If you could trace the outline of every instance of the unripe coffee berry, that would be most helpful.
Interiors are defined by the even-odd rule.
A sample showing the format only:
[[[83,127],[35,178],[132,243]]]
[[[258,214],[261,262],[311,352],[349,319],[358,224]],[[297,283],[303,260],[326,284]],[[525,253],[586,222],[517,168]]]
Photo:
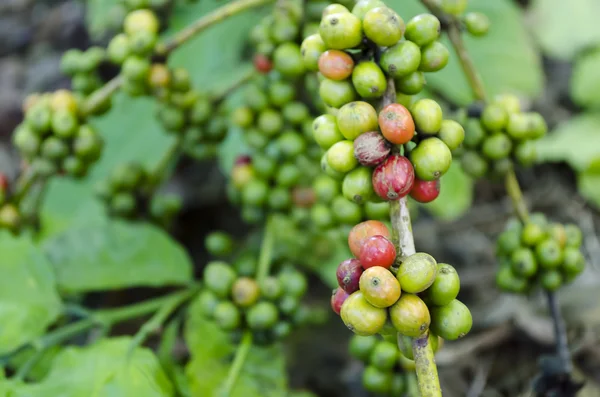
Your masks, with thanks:
[[[434,41],[439,37],[441,29],[441,24],[438,18],[431,14],[421,14],[412,18],[407,24],[405,34],[406,39],[411,41],[420,46],[426,45]]]
[[[328,48],[342,50],[356,47],[362,42],[362,33],[361,20],[354,15],[349,13],[336,13],[324,16],[319,27],[319,34]]]
[[[436,275],[433,283],[424,293],[424,300],[429,304],[439,306],[443,306],[448,304],[457,297],[460,290],[460,280],[457,272],[453,266],[439,262]]]
[[[435,41],[421,48],[421,60],[419,66],[419,70],[425,72],[435,72],[440,70],[444,68],[448,63],[450,55],[449,51],[445,45],[438,41]]]
[[[476,37],[484,36],[488,31],[490,27],[490,21],[488,17],[484,14],[477,12],[470,12],[464,15],[463,21],[468,32],[472,35]]]
[[[397,200],[407,195],[412,188],[414,182],[415,174],[412,164],[406,157],[399,155],[390,155],[383,163],[376,167],[373,173],[373,188],[378,196],[385,200]]]
[[[370,10],[364,15],[363,22],[363,27],[366,37],[372,41],[377,45],[381,47],[388,47],[397,43],[402,37],[405,27],[403,19],[390,8],[385,6],[381,7],[377,7]]]
[[[342,185],[342,192],[345,198],[360,204],[366,203],[374,197],[374,192],[372,182],[372,170],[369,168],[363,167],[358,167],[345,175]]]
[[[378,119],[382,134],[391,143],[399,145],[407,143],[413,138],[415,131],[415,124],[412,116],[406,107],[400,104],[390,104],[383,108],[379,114]]]
[[[339,110],[336,117],[338,127],[343,136],[349,140],[353,140],[365,132],[376,131],[378,127],[378,120],[377,113],[373,106],[366,102],[362,101],[355,101],[344,105]]]
[[[452,155],[449,148],[438,138],[433,137],[421,141],[411,152],[411,158],[415,173],[417,178],[427,181],[438,179],[447,172],[451,165],[452,161]]]
[[[427,331],[431,322],[430,312],[426,304],[416,295],[406,293],[401,295],[397,302],[388,309],[391,321],[398,332],[403,335],[411,337],[418,337]]]
[[[348,297],[342,306],[340,315],[347,328],[358,335],[365,336],[374,335],[380,331],[385,325],[387,318],[387,309],[377,308],[368,303],[361,291],[356,291]]]
[[[446,145],[452,151],[456,149],[461,145],[464,140],[465,136],[465,131],[463,127],[457,122],[453,120],[443,120],[441,126],[438,136]]]
[[[416,127],[418,132],[426,134],[435,134],[440,130],[443,119],[443,113],[439,104],[435,101],[431,99],[421,99],[412,106],[411,111]]]
[[[352,73],[352,82],[359,95],[364,98],[378,98],[383,95],[387,87],[387,80],[380,67],[374,61],[364,61],[356,65]]]
[[[344,140],[334,144],[327,152],[327,161],[330,167],[337,172],[346,173],[350,171],[356,167],[358,163],[354,155],[354,151],[353,142],[348,140]]]
[[[466,335],[471,330],[472,324],[472,316],[468,307],[458,300],[456,299],[447,305],[439,307],[433,307],[431,310],[431,331],[446,340],[456,340]]]
[[[381,57],[380,64],[384,71],[392,77],[397,78],[406,76],[418,70],[421,60],[421,50],[416,44],[410,41],[402,41],[385,50]]]
[[[436,278],[438,268],[437,263],[433,257],[426,253],[416,253],[404,259],[400,266],[396,275],[400,283],[402,290],[411,293],[419,293],[424,291],[432,285]]]
[[[373,236],[366,240],[360,249],[359,260],[363,268],[366,269],[376,266],[388,269],[393,264],[396,257],[396,251],[392,242],[383,236]]]
[[[301,45],[301,52],[303,59],[305,68],[309,70],[314,72],[319,70],[319,63],[321,55],[327,50],[327,48],[320,35],[317,33],[309,36],[304,39]]]
[[[360,290],[363,294],[366,300],[375,307],[384,308],[390,307],[392,305],[398,300],[401,294],[401,290],[399,282],[390,271],[383,267],[376,266],[366,269],[360,278]]]

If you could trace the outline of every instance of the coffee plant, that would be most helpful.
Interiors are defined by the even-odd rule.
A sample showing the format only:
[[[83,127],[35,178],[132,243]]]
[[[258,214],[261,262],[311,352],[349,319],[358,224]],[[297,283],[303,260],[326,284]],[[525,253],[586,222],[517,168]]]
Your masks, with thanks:
[[[467,211],[463,197],[477,179],[493,184],[503,179],[515,216],[497,237],[495,283],[502,292],[533,298],[541,291],[546,297],[555,336],[556,354],[543,357],[530,387],[534,396],[575,396],[583,386],[576,376],[556,292],[576,279],[586,269],[585,236],[579,226],[542,212],[529,213],[516,172],[545,160],[551,124],[515,91],[512,78],[493,80],[505,72],[478,70],[467,48],[474,42],[493,49],[494,25],[502,22],[492,6],[465,0],[359,1],[235,0],[223,4],[174,0],[106,0],[112,8],[89,27],[97,42],[85,49],[70,49],[62,55],[60,70],[70,78],[70,88],[29,95],[22,104],[23,119],[11,136],[21,161],[17,176],[1,171],[0,177],[0,397],[161,396],[241,396],[296,397],[317,395],[291,387],[299,382],[287,376],[284,347],[304,333],[317,346],[321,327],[331,318],[349,329],[348,360],[358,365],[355,387],[377,396],[450,397],[436,364],[446,344],[459,347],[484,327],[460,281],[469,272],[452,258],[417,250],[412,221],[426,208],[433,214]],[[210,232],[193,242],[207,255],[201,261],[179,243],[177,227],[191,201],[211,201],[206,190],[191,199],[172,187],[183,163],[202,169],[199,183],[217,191],[210,169],[213,162],[219,163],[225,199],[247,229],[218,230],[203,220]],[[580,175],[583,196],[591,197],[598,166],[592,161]],[[333,289],[330,295],[318,293],[318,279]],[[499,9],[516,10],[509,0],[498,0]],[[127,291],[126,305],[115,305],[114,300]],[[100,9],[89,1],[91,15]],[[523,44],[512,36],[517,52]]]

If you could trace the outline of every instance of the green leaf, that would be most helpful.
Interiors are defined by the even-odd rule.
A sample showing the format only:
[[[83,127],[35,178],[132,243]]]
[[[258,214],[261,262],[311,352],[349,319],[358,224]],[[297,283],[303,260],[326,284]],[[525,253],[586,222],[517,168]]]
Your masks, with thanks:
[[[184,336],[191,354],[191,359],[186,368],[186,372],[190,385],[191,395],[195,397],[218,396],[226,380],[236,347],[231,343],[229,335],[225,333],[214,323],[209,321],[202,316],[198,299],[190,306],[186,323]],[[285,363],[281,345],[277,344],[270,347],[252,347],[249,352],[230,396],[235,397],[285,397],[287,393],[287,377],[285,371]]]
[[[0,266],[0,327],[0,355],[9,352],[43,334],[48,326],[54,322],[61,312],[61,301],[56,289],[55,277],[48,261],[36,246],[26,237],[15,238],[5,233],[0,233],[0,251],[1,255]]]
[[[51,369],[51,366],[54,359],[61,350],[61,346],[53,346],[43,352],[41,356],[28,373],[27,380],[38,381],[45,377]],[[10,360],[9,366],[15,370],[24,364],[38,352],[31,349],[26,349],[19,353]]]
[[[106,31],[115,27],[116,22],[120,21],[124,11],[123,7],[120,7],[121,3],[119,0],[88,0],[86,3],[86,24],[89,32],[93,39],[100,39]]]
[[[551,162],[558,162],[565,161],[574,169],[581,172],[585,171],[595,161],[600,158],[600,114],[596,114],[588,113],[579,115],[560,124],[546,136],[540,140],[536,142],[538,157],[538,163]]]
[[[577,184],[579,192],[585,199],[597,209],[600,209],[600,170],[592,167],[584,172],[578,174]]]
[[[21,386],[12,397],[88,397],[92,396],[99,397],[119,396],[124,397],[170,397],[175,395],[171,384],[162,369],[157,359],[151,350],[146,348],[136,348],[131,356],[127,356],[131,343],[131,337],[122,337],[102,340],[90,346],[82,347],[69,347],[63,350],[55,359],[49,374],[41,383]]]
[[[433,215],[438,218],[445,221],[451,221],[456,219],[465,214],[471,206],[473,201],[473,193],[474,183],[472,179],[463,172],[461,166],[457,161],[454,160],[449,170],[441,179],[440,194],[437,199],[430,203],[421,205]]]
[[[600,13],[600,2],[593,0],[566,1],[562,0],[533,0],[530,6],[528,22],[544,52],[553,57],[567,60],[572,58],[581,50],[588,46],[597,44],[600,40],[600,30],[597,25],[597,18]]]
[[[600,48],[584,55],[576,61],[571,82],[571,96],[576,103],[585,107],[596,108],[600,108],[600,75],[597,70],[600,70]]]
[[[539,55],[533,46],[525,28],[522,13],[512,0],[471,0],[468,11],[479,11],[490,17],[491,25],[489,34],[482,38],[473,38],[464,33],[465,44],[482,79],[488,95],[492,96],[500,93],[513,92],[528,96],[536,96],[541,92],[543,81],[543,74]],[[452,102],[461,105],[468,105],[473,99],[472,92],[468,85],[455,53],[452,49],[449,63],[442,71],[425,75],[428,86],[439,91]],[[413,16],[426,11],[418,0],[394,0],[389,3],[407,22]],[[445,37],[444,44],[451,48],[449,41]]]
[[[101,226],[83,227],[75,227],[47,241],[44,245],[44,250],[55,269],[58,284],[61,289],[70,292],[81,292],[127,288],[137,286],[160,286],[188,283],[192,278],[192,266],[191,261],[185,250],[162,230],[152,225],[143,223],[132,223],[114,220]]]

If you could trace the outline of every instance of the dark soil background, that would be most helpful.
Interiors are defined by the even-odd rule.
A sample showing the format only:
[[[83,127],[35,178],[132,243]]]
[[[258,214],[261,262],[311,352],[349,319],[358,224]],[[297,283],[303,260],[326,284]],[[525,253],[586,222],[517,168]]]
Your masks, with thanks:
[[[462,288],[460,297],[472,310],[475,321],[472,333],[464,340],[447,344],[437,355],[445,396],[515,397],[532,395],[529,383],[537,371],[537,356],[553,352],[552,326],[542,296],[523,298],[501,294],[494,286],[495,257],[494,250],[495,239],[512,211],[501,183],[480,182],[476,189],[476,200],[471,210],[457,222],[441,223],[421,213],[415,221],[414,229],[417,246],[440,260],[455,265],[461,274]],[[28,93],[67,87],[70,81],[58,71],[61,53],[69,48],[85,48],[91,44],[84,25],[85,2],[66,0],[0,0],[0,168],[15,174],[19,162],[10,145],[11,132],[22,117],[21,102]],[[586,387],[579,395],[585,397],[600,396],[600,333],[600,244],[597,233],[600,227],[600,216],[577,195],[574,173],[566,165],[555,164],[536,167],[518,174],[532,211],[542,211],[557,221],[577,223],[585,233],[584,251],[588,259],[589,268],[577,282],[558,293],[569,328],[569,339],[576,365],[576,376],[587,381]],[[366,396],[360,385],[361,364],[348,357],[347,344],[350,334],[341,322],[333,318],[324,325],[299,331],[291,337],[287,346],[292,386],[313,391],[320,396]],[[174,234],[189,249],[197,264],[205,263],[208,258],[203,246],[204,236],[211,230],[222,229],[242,237],[247,230],[234,209],[228,205],[224,190],[224,180],[215,163],[182,162],[174,179],[167,188],[184,194],[186,205],[175,225]],[[550,126],[578,111],[567,97],[571,64],[545,59],[546,91],[534,106],[546,117]],[[139,299],[148,292],[136,290],[126,293],[90,296],[90,305],[116,305]],[[310,296],[316,305],[328,306],[329,288],[315,278],[311,280]]]

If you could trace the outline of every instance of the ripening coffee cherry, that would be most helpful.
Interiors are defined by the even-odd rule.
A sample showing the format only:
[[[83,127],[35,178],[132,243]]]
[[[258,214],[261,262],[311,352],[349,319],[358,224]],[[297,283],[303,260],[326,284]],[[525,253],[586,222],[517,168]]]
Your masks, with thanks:
[[[525,277],[531,277],[535,275],[538,269],[538,263],[532,250],[522,247],[513,252],[511,256],[511,264],[513,272],[518,276]]]
[[[318,60],[318,70],[323,76],[329,79],[338,81],[340,80],[344,80],[351,76],[354,68],[354,60],[348,53],[338,50],[327,50],[321,54]]]
[[[472,329],[472,316],[468,307],[458,300],[455,299],[447,305],[438,307],[432,307],[431,312],[431,330],[445,340],[455,340],[463,337]]]
[[[442,109],[436,101],[429,99],[421,99],[414,104],[411,109],[411,112],[418,132],[426,134],[435,134],[440,130],[443,119]]]
[[[545,269],[555,269],[559,267],[563,261],[563,251],[560,246],[558,242],[553,239],[549,238],[537,244],[535,248],[536,258],[540,266]]]
[[[379,235],[390,239],[390,234],[389,230],[385,224],[379,221],[371,220],[359,223],[350,230],[348,237],[348,243],[350,250],[354,256],[359,257],[361,249],[365,242],[371,237]]]
[[[423,72],[416,71],[404,76],[403,76],[395,80],[397,90],[401,93],[408,95],[413,95],[417,94],[423,90],[425,83],[425,78]]]
[[[385,50],[381,56],[380,65],[385,72],[392,77],[397,78],[405,76],[417,71],[421,62],[421,50],[417,45],[410,41],[402,41]]]
[[[387,309],[377,308],[368,303],[361,291],[356,291],[348,297],[342,306],[341,311],[341,318],[348,329],[358,335],[365,336],[374,335],[380,331],[385,325],[387,318]]]
[[[365,14],[362,20],[365,36],[377,45],[381,47],[388,47],[394,45],[401,39],[404,32],[405,26],[403,19],[389,7],[382,6],[371,9]]]
[[[360,164],[369,167],[373,167],[382,163],[388,156],[391,150],[391,145],[378,131],[372,131],[370,132],[366,132],[358,136],[354,141],[354,154]]]
[[[10,203],[0,206],[0,229],[4,228],[9,230],[14,233],[18,231],[21,223],[21,215],[17,207]]]
[[[320,147],[326,150],[330,148],[334,144],[344,139],[344,137],[338,127],[335,116],[327,114],[316,117],[312,124],[313,134],[314,139]]]
[[[497,104],[490,104],[485,107],[481,116],[481,122],[483,127],[488,131],[492,132],[496,131],[500,131],[506,128],[509,119],[509,115],[506,111],[501,105]]]
[[[393,325],[400,334],[411,337],[418,337],[427,331],[431,322],[430,312],[425,303],[416,295],[407,293],[403,293],[395,304],[388,309],[390,318]]]
[[[460,160],[462,169],[466,173],[475,179],[483,177],[487,172],[489,167],[487,161],[475,151],[467,151],[462,154]]]
[[[437,266],[437,271],[435,279],[432,285],[424,291],[423,300],[431,305],[440,306],[444,306],[448,304],[457,297],[460,290],[460,280],[457,272],[454,267],[448,264],[440,263]]]
[[[409,194],[415,200],[421,203],[428,203],[433,201],[439,196],[440,192],[440,180],[425,181],[415,178],[413,186]]]
[[[438,39],[441,29],[441,25],[438,18],[431,14],[419,14],[407,22],[405,33],[405,38],[422,47]]]
[[[327,152],[327,162],[333,170],[342,173],[347,173],[356,167],[359,164],[354,155],[354,151],[353,142],[349,140],[343,140],[332,145]]]
[[[489,18],[485,14],[477,12],[470,12],[464,15],[463,21],[467,30],[472,36],[479,37],[486,35],[489,29],[491,24]]]
[[[373,186],[375,193],[384,200],[397,200],[407,195],[412,188],[414,181],[415,173],[412,164],[406,157],[399,155],[391,155],[381,164],[375,168],[372,178]]]
[[[396,257],[396,251],[392,242],[385,237],[376,235],[369,238],[362,245],[358,258],[364,269],[367,269],[375,266],[387,269],[391,267]]]
[[[212,261],[207,264],[203,273],[204,286],[213,292],[220,298],[227,298],[231,292],[231,288],[237,277],[235,272],[228,263],[218,261]]]
[[[383,95],[387,87],[387,80],[380,67],[374,61],[363,61],[354,67],[352,74],[352,82],[359,95],[364,98],[377,98]]]
[[[441,126],[438,136],[448,147],[452,151],[457,149],[461,145],[464,140],[465,136],[465,131],[463,127],[457,122],[453,120],[443,120]]]
[[[385,7],[385,3],[380,0],[358,0],[352,9],[352,13],[361,20],[363,20],[367,12],[374,8],[381,7]]]
[[[253,58],[253,63],[256,70],[261,73],[265,74],[272,70],[273,66],[273,64],[271,60],[266,55],[262,54],[256,54]]]
[[[247,277],[241,277],[236,280],[233,284],[231,293],[233,302],[237,305],[241,307],[250,307],[256,303],[260,295],[260,290],[258,284],[254,279]]]
[[[335,4],[330,4],[323,9],[321,16],[322,18],[328,15],[339,13],[349,13],[350,11],[346,7],[341,4],[333,3]]]
[[[321,37],[317,32],[305,38],[302,43],[300,48],[304,64],[304,67],[308,70],[315,72],[320,69],[319,63],[322,55],[325,51],[326,53],[327,48]]]
[[[266,330],[274,326],[277,322],[279,318],[279,313],[277,307],[271,302],[262,301],[256,304],[248,309],[246,313],[246,320],[249,327],[253,330]]]
[[[335,289],[334,289],[332,293],[330,302],[331,304],[332,310],[338,315],[340,315],[341,309],[343,304],[349,296],[349,294],[341,288],[339,287]]]
[[[449,58],[450,54],[446,46],[439,41],[435,41],[431,43],[426,45],[421,48],[421,60],[419,66],[419,70],[425,72],[435,72],[440,70],[444,68],[448,63]]]
[[[153,33],[158,33],[159,27],[159,23],[158,19],[155,14],[151,11],[146,9],[131,11],[126,17],[124,23],[124,30],[127,35],[132,35],[139,31],[147,31]]]
[[[359,289],[359,284],[360,278],[364,270],[359,260],[352,258],[344,261],[339,264],[336,272],[336,276],[338,281],[338,285],[345,291],[351,294]]]
[[[363,133],[370,131],[376,131],[378,127],[377,113],[373,106],[366,102],[362,101],[355,101],[344,105],[339,110],[336,117],[338,129],[346,139],[353,140]]]
[[[319,27],[319,34],[328,48],[342,50],[356,47],[362,42],[362,33],[361,20],[351,13],[335,13],[323,17]]]
[[[334,108],[339,108],[348,103],[352,102],[357,96],[354,86],[350,80],[336,81],[328,79],[324,79],[320,84],[319,89],[319,95],[325,104]]]
[[[431,255],[424,253],[416,253],[403,260],[396,275],[400,283],[402,290],[411,293],[418,293],[424,291],[432,285],[436,278],[438,268],[437,263]]]
[[[372,169],[364,167],[359,167],[346,174],[343,180],[342,187],[342,192],[344,197],[359,204],[363,204],[371,200],[374,196],[372,181]]]
[[[433,137],[422,141],[411,151],[411,159],[416,177],[426,181],[430,181],[438,179],[448,171],[452,162],[452,156],[450,150],[439,138]]]
[[[66,111],[70,113],[76,114],[78,107],[77,102],[73,93],[69,91],[64,89],[60,89],[51,94],[49,106],[52,111]]]
[[[379,126],[384,137],[393,144],[399,145],[407,143],[413,138],[415,131],[415,125],[412,116],[406,107],[400,104],[394,104],[396,103],[385,106],[381,111],[378,118]]]
[[[364,298],[373,306],[381,308],[387,308],[394,304],[399,298],[401,294],[400,284],[394,275],[386,268],[378,266],[374,266],[366,269],[362,274],[360,278],[360,290],[363,294]]]

